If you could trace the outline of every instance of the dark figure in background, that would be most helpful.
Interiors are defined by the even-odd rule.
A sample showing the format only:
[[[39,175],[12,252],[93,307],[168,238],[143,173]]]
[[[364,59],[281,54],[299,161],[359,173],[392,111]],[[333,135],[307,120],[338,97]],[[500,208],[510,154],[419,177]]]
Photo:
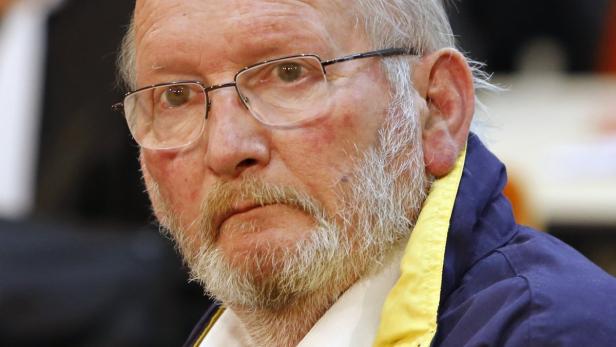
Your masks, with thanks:
[[[565,55],[566,69],[571,72],[591,71],[597,62],[598,45],[601,31],[604,29],[605,17],[610,0],[590,0],[586,1],[568,0],[554,0],[534,1],[530,0],[508,1],[473,0],[456,2],[450,7],[449,12],[454,32],[459,35],[461,47],[471,53],[475,59],[487,63],[490,71],[512,72],[516,67],[516,62],[525,46],[535,39],[544,38],[552,40],[561,47]]]
[[[128,141],[129,135],[124,126],[122,117],[110,113],[108,104],[121,95],[114,78],[114,63],[116,58],[117,42],[128,20],[132,5],[130,1],[73,1],[66,1],[62,8],[49,19],[48,51],[46,63],[46,75],[35,209],[35,215],[94,221],[130,223],[138,226],[149,218],[150,212],[138,169],[138,164],[133,158],[138,149]]]

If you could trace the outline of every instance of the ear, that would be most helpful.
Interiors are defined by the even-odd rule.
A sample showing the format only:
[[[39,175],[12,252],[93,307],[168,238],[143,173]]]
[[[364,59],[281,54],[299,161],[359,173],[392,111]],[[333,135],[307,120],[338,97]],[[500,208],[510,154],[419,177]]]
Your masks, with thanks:
[[[442,177],[452,170],[460,153],[464,147],[467,139],[474,110],[475,97],[472,72],[464,56],[455,49],[443,49],[429,55],[422,59],[420,71],[424,71],[424,80],[418,84],[424,89],[428,109],[427,114],[422,120],[423,149],[426,168],[428,172],[437,177]]]

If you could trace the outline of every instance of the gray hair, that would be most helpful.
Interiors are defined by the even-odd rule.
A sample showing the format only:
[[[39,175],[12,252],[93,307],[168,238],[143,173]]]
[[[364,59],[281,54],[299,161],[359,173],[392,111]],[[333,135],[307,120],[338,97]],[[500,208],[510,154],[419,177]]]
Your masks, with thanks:
[[[362,24],[365,31],[375,49],[394,47],[405,47],[414,49],[422,54],[428,54],[444,48],[456,48],[456,41],[442,0],[356,0],[358,23]],[[408,59],[386,59],[383,63],[388,78],[396,95],[405,94],[404,89],[409,88],[409,77],[412,70]],[[465,57],[473,74],[476,93],[485,92],[497,92],[502,89],[490,83],[491,76],[483,70],[484,64]],[[476,114],[486,113],[484,106],[476,96]],[[475,118],[473,122],[473,130],[477,132],[481,119]]]
[[[136,81],[136,56],[135,33],[134,15],[133,15],[127,29],[127,31],[123,38],[120,49],[117,61],[119,80],[122,85],[129,90],[133,90],[137,88]]]

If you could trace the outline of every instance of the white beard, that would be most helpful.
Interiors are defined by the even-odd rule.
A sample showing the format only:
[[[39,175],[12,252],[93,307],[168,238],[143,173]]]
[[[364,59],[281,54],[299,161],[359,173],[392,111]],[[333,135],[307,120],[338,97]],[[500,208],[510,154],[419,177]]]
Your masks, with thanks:
[[[332,216],[327,214],[317,201],[291,188],[274,186],[250,178],[234,189],[223,184],[214,188],[203,201],[201,218],[190,224],[199,227],[191,236],[171,212],[155,182],[150,182],[148,189],[161,224],[174,239],[191,271],[192,279],[200,282],[210,295],[230,306],[236,305],[249,309],[278,309],[308,297],[334,298],[357,279],[379,268],[395,250],[403,246],[410,235],[430,183],[424,169],[421,134],[415,112],[396,111],[392,105],[386,122],[380,130],[378,143],[364,153],[358,154],[353,175],[346,184],[337,186],[342,208]],[[281,203],[298,209],[311,216],[315,222],[314,229],[308,238],[297,241],[293,247],[271,247],[269,251],[243,255],[241,260],[228,258],[215,245],[211,219],[218,209],[228,209],[230,202],[239,198],[252,200],[260,204]],[[238,263],[250,264],[246,267],[237,266]],[[260,268],[270,269],[261,273]]]

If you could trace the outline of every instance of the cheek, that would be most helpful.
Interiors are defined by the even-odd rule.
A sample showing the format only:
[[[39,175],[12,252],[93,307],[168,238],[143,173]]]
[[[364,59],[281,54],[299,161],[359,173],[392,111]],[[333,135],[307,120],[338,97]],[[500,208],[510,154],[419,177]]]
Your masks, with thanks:
[[[158,185],[161,193],[166,200],[171,203],[171,208],[176,211],[180,210],[184,211],[186,205],[193,205],[199,206],[204,172],[201,168],[202,162],[192,158],[189,154],[143,151],[141,157],[141,164],[147,171],[151,177]]]
[[[356,105],[346,104],[350,107],[337,107],[313,124],[292,130],[286,129],[277,133],[277,150],[287,170],[300,180],[309,193],[320,201],[331,212],[335,211],[338,206],[335,190],[337,186],[346,182],[351,174],[359,151],[373,142],[373,137],[367,134],[371,132],[362,122],[361,115]]]
[[[305,127],[299,128],[289,132],[290,138],[286,136],[279,149],[284,156],[285,162],[293,162],[297,165],[305,166],[313,171],[322,171],[326,169],[334,169],[344,167],[346,162],[355,154],[354,145],[359,141],[358,137],[362,130],[355,110],[351,108],[332,110],[325,116],[321,118],[318,123]]]
[[[305,142],[307,150],[312,153],[319,153],[322,155],[332,152],[336,148],[340,149],[343,141],[349,142],[353,134],[357,134],[358,125],[355,120],[357,119],[354,110],[347,109],[343,111],[335,116],[323,117],[319,123],[312,127],[305,128],[298,138]]]
[[[363,148],[374,141],[374,136],[381,121],[386,97],[379,95],[378,91],[372,90],[375,81],[370,79],[374,76],[370,75],[366,78],[360,78],[359,87],[355,85],[340,84],[335,86],[328,97],[331,101],[315,120],[293,130],[284,130],[296,134],[292,135],[299,141],[303,141],[310,151],[325,155],[335,149]]]

